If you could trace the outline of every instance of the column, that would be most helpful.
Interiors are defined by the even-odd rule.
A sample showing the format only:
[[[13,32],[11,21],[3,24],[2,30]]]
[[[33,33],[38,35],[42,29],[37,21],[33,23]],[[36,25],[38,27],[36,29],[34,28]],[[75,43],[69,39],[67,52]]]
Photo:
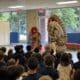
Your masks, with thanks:
[[[38,18],[38,11],[36,10],[27,10],[27,19],[26,17],[27,21],[26,19],[27,23],[27,31],[29,32],[31,28],[31,27],[35,26],[38,27],[38,21],[39,23]]]

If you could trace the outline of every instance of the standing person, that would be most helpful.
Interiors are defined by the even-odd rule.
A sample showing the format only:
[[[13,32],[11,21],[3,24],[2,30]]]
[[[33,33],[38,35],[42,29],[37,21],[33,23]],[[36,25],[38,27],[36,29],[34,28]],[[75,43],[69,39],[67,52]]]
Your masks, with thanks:
[[[52,45],[51,46],[52,49],[53,47],[54,44],[55,45],[56,46],[54,50],[56,50],[58,52],[65,51],[66,47],[65,46],[66,41],[67,41],[66,37],[66,33],[63,26],[61,19],[58,19],[60,18],[56,15],[54,15],[50,17],[48,21],[48,33],[50,42],[51,43],[49,44],[53,44],[53,45]]]
[[[37,46],[40,50],[41,46],[41,35],[37,28],[38,27],[32,27],[30,33],[31,45],[31,46],[34,52],[35,47],[36,48]]]

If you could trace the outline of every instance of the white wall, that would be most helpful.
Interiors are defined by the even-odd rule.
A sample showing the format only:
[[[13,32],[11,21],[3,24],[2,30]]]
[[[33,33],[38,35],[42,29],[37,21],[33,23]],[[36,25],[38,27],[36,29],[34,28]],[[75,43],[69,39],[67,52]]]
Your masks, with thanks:
[[[0,45],[9,45],[10,43],[10,27],[9,22],[4,22],[0,21]]]

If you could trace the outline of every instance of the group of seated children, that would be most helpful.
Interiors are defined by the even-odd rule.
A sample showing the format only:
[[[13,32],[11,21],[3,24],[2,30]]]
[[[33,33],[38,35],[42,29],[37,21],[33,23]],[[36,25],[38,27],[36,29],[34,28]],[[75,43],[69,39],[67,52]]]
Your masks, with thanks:
[[[53,50],[48,47],[50,46],[45,46],[45,50],[42,55],[37,47],[36,49],[35,47],[34,51],[31,50],[31,46],[29,45],[26,46],[26,52],[24,52],[23,47],[22,45],[16,45],[14,48],[15,52],[13,52],[13,49],[9,49],[7,53],[7,55],[5,55],[6,51],[6,48],[5,47],[1,47],[0,50],[0,80],[79,80],[80,78],[80,53],[78,50],[77,55],[77,56],[79,60],[79,61],[75,63],[72,61],[72,57],[70,53],[60,52],[56,52],[56,53],[55,55]]]

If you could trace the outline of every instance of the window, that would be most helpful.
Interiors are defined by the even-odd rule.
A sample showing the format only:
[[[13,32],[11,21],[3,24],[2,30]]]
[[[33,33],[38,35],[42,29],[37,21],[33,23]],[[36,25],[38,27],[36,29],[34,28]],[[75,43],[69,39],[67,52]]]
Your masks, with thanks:
[[[26,43],[27,39],[27,30],[26,26],[27,28],[26,21],[26,13],[27,12],[23,11],[19,13],[19,35],[20,33],[19,38],[21,42],[24,42],[25,41]]]
[[[19,41],[22,42],[27,42],[27,31],[26,26],[27,28],[26,23],[26,11],[22,11],[18,12],[17,11],[13,12],[14,11],[10,12],[1,12],[0,15],[0,21],[8,21],[10,24],[10,32],[18,32],[19,36]]]
[[[67,33],[79,33],[80,31],[80,7],[73,7],[71,8],[64,8],[56,9],[52,9],[48,10],[51,12],[48,14],[52,15],[55,14],[59,16],[62,20]]]
[[[18,32],[19,30],[19,20],[18,13],[16,12],[10,12],[9,23],[10,21],[11,32]]]
[[[0,21],[9,21],[8,18],[9,20],[10,13],[8,12],[1,12],[0,15]]]

